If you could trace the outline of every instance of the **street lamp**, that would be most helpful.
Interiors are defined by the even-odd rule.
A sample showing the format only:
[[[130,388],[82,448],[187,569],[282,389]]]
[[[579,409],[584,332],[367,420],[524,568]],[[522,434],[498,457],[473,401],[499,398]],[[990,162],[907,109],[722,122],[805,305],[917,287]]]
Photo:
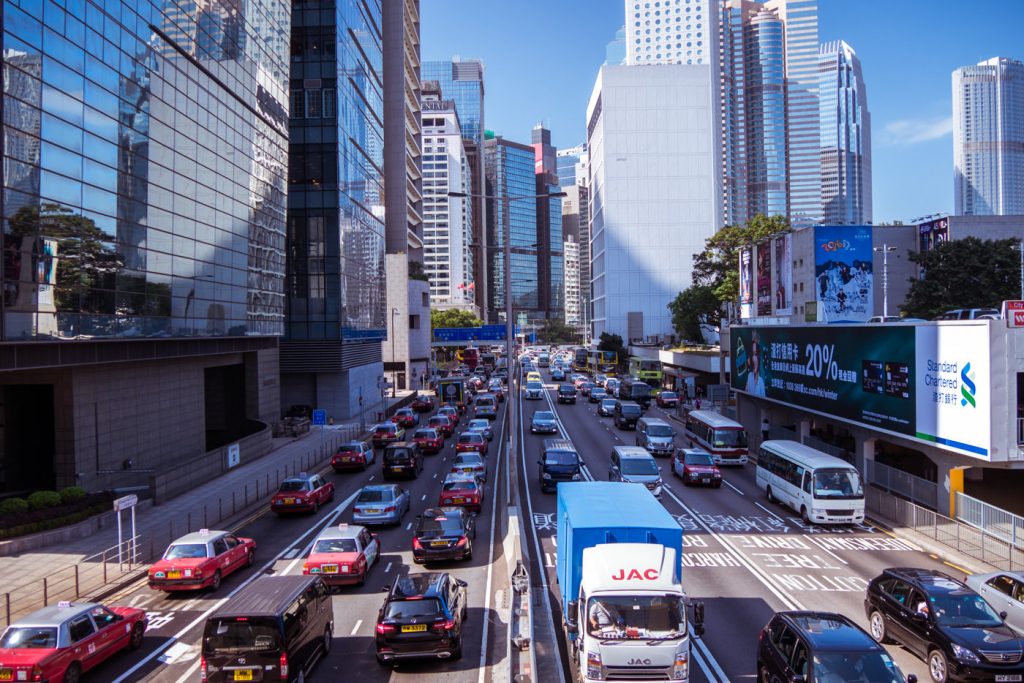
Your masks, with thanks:
[[[392,398],[396,398],[397,384],[397,370],[394,370],[396,361],[395,350],[395,337],[398,335],[395,327],[395,316],[399,313],[399,309],[396,307],[392,307],[391,315],[392,357],[393,376],[392,387]]]
[[[882,247],[874,247],[873,252],[883,252],[883,323],[888,316],[888,272],[887,259],[888,253],[896,251],[896,247],[889,246],[886,242]]]

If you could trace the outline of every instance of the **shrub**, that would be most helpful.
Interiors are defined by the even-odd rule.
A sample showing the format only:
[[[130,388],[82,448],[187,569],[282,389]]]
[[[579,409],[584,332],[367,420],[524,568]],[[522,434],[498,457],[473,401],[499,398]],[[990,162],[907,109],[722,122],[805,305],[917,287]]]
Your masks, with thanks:
[[[65,504],[76,502],[85,498],[86,492],[83,488],[75,486],[72,486],[62,489],[59,493],[62,502]]]
[[[54,491],[38,491],[29,495],[28,499],[28,503],[31,509],[38,510],[57,506],[61,504],[61,495]]]
[[[7,516],[27,512],[29,508],[29,504],[25,499],[14,497],[0,501],[0,515]]]

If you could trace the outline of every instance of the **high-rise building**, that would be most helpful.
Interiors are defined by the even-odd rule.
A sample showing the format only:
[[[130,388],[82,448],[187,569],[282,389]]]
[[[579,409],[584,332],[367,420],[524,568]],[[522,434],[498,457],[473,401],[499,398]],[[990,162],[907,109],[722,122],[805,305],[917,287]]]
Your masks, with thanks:
[[[280,346],[282,404],[309,404],[324,409],[337,420],[372,412],[381,399],[380,383],[383,378],[382,345],[388,320],[386,315],[383,126],[381,0],[338,0],[337,11],[323,11],[316,5],[296,4],[293,19],[291,73],[290,152],[287,255],[287,334]]]
[[[954,210],[956,215],[1024,215],[1024,62],[1003,57],[994,57],[976,65],[959,68],[952,73],[954,168]]]
[[[743,224],[758,213],[788,216],[795,228],[820,222],[822,214],[819,103],[817,0],[723,0],[717,47],[720,76],[720,112],[722,123],[722,195],[724,220],[728,224]]]
[[[706,239],[721,227],[717,164],[718,157],[717,88],[712,65],[669,64],[644,66],[602,66],[587,109],[587,147],[589,152],[591,251],[594,337],[604,332],[619,334],[626,340],[674,334],[668,303],[691,282],[693,255],[703,250]]]
[[[718,0],[662,0],[653,3],[636,0],[625,0],[626,34],[625,38],[627,54],[624,64],[633,65],[660,64],[711,64],[715,62],[715,35],[717,28]],[[613,64],[612,60],[608,59],[605,64]]]
[[[546,318],[562,319],[564,312],[564,267],[562,219],[562,198],[545,196],[562,191],[558,183],[556,163],[556,148],[550,143],[550,131],[538,123],[532,130],[532,145],[534,149],[534,168],[536,177],[538,265],[539,305]]]
[[[474,251],[471,247],[473,231],[473,203],[470,197],[449,197],[449,191],[470,194],[472,187],[471,170],[454,101],[442,99],[437,82],[425,81],[423,85],[422,120],[423,129],[424,267],[430,283],[431,307],[464,309],[479,314],[479,308],[475,305],[473,271]]]
[[[580,286],[580,253],[579,244],[572,235],[567,234],[563,245],[564,255],[565,279],[564,283],[565,319],[565,324],[578,328],[582,325],[582,300]]]
[[[832,41],[822,45],[819,54],[822,199],[822,222],[827,225],[872,223],[871,152],[870,121],[866,89],[860,61],[852,47],[842,41]]]
[[[586,167],[587,152],[585,143],[571,148],[557,150],[556,157],[556,169],[560,186],[564,187],[586,183]]]
[[[588,185],[582,183],[561,187],[566,194],[562,201],[562,222],[565,241],[572,240],[577,246],[579,254],[577,271],[579,280],[578,284],[573,285],[572,289],[578,293],[580,300],[576,307],[579,311],[579,325],[581,332],[589,338],[589,330],[591,302],[591,277],[589,203],[589,194]],[[570,290],[570,271],[568,261],[565,268],[566,292]],[[566,302],[566,318],[568,322],[568,309],[570,304],[567,297]]]
[[[280,406],[276,379],[279,336],[284,332],[284,268],[288,125],[287,53],[291,11],[287,0],[235,3],[181,9],[150,0],[99,3],[5,3],[3,47],[3,305],[0,341],[6,361],[0,374],[0,493],[79,486],[89,490],[151,486],[150,494],[163,499],[221,475],[229,447],[243,462],[267,453]],[[175,22],[178,11],[189,13],[189,21]]]
[[[439,82],[442,98],[454,101],[458,115],[472,174],[472,194],[472,211],[474,218],[473,244],[475,249],[473,280],[475,287],[476,303],[483,315],[488,315],[490,298],[489,293],[490,279],[488,253],[493,246],[488,242],[487,225],[487,204],[482,197],[485,189],[485,171],[482,157],[485,137],[484,104],[484,67],[480,60],[454,58],[450,60],[423,62],[422,79]]]

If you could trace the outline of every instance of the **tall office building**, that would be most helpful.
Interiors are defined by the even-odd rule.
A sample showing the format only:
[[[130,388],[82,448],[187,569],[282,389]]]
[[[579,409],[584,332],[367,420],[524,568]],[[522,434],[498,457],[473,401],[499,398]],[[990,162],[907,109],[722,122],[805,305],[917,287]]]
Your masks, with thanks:
[[[834,41],[822,44],[819,55],[821,148],[822,198],[822,221],[826,224],[862,224],[872,222],[871,153],[870,120],[866,90],[860,61],[852,47],[842,41]]]
[[[717,28],[718,0],[662,0],[653,3],[639,0],[625,0],[626,34],[625,39],[627,51],[625,64],[632,65],[667,64],[711,64],[715,62],[715,35]],[[610,59],[605,63],[612,64]]]
[[[496,320],[505,320],[505,260],[504,247],[508,238],[511,251],[511,300],[516,320],[521,314],[531,323],[543,318],[539,295],[538,264],[537,203],[534,199],[512,200],[511,197],[535,195],[536,177],[534,170],[534,150],[531,146],[511,141],[498,136],[485,138],[483,158],[486,175],[486,193],[490,198],[486,200],[487,241],[493,248],[487,264],[489,297],[488,307]]]
[[[454,101],[442,99],[437,82],[425,81],[423,85],[422,120],[423,129],[424,265],[430,284],[430,301],[433,308],[459,308],[479,314],[474,295],[472,235],[473,230],[472,198],[449,197],[449,191],[470,194],[472,187],[471,170]]]
[[[716,89],[712,65],[671,64],[643,66],[602,66],[587,109],[587,147],[589,152],[591,251],[594,337],[604,332],[619,334],[626,340],[674,334],[668,304],[691,280],[693,255],[703,250],[706,239],[721,227],[717,164],[719,156]]]
[[[561,198],[544,196],[561,192],[556,169],[556,148],[550,143],[550,131],[538,123],[532,130],[532,145],[534,149],[534,167],[536,179],[537,209],[537,226],[539,306],[546,318],[562,319],[564,314],[564,264]]]
[[[565,324],[578,328],[582,325],[582,300],[580,286],[580,255],[579,244],[573,235],[566,234],[563,246],[565,270],[564,295],[564,304]]]
[[[422,79],[439,82],[443,99],[454,100],[472,173],[472,194],[483,195],[485,188],[485,170],[482,156],[485,136],[484,103],[484,67],[480,60],[454,58],[450,60],[423,62]],[[481,196],[475,196],[472,201],[472,211],[474,218],[473,244],[475,249],[473,280],[475,284],[476,303],[484,316],[488,315],[490,298],[489,294],[490,274],[487,255],[492,247],[487,240],[487,204]]]
[[[822,215],[822,199],[820,147],[817,0],[769,0],[763,3],[750,0],[723,0],[717,50],[720,75],[720,112],[722,123],[722,196],[724,221],[728,224],[743,224],[757,214],[788,216],[795,228],[820,222]]]
[[[571,148],[557,150],[556,157],[556,169],[560,186],[565,187],[586,183],[586,166],[587,152],[585,143]]]
[[[954,170],[954,210],[956,215],[1024,215],[1024,64],[1020,61],[1003,57],[995,57],[975,65],[958,68],[952,75]]]
[[[574,323],[588,339],[589,337],[590,280],[590,238],[587,166],[588,158],[586,143],[574,147],[557,151],[556,162],[559,184],[566,195],[562,201],[562,217],[563,235],[566,242],[572,241],[578,253],[577,265],[570,267],[570,254],[566,251],[565,260],[566,322],[570,322],[570,307],[577,312],[578,320]],[[570,302],[570,292],[579,297],[579,302]],[[573,273],[577,274],[578,282],[570,282]]]
[[[103,3],[4,3],[3,219],[3,302],[0,347],[6,360],[0,373],[0,493],[77,486],[92,490],[139,486],[160,500],[221,475],[229,451],[243,462],[269,451],[271,426],[280,416],[276,378],[278,337],[284,332],[284,263],[288,117],[287,56],[291,4],[284,0],[209,5],[204,19],[196,8],[176,29],[168,3],[115,1]]]
[[[382,0],[338,0],[336,11],[322,11],[318,5],[295,4],[291,37],[291,102],[286,295],[288,311],[286,339],[280,343],[281,395],[283,405],[304,404],[323,408],[338,421],[372,410],[381,400],[379,384],[383,374],[381,341],[385,338],[386,320],[384,192],[382,58],[381,38]]]

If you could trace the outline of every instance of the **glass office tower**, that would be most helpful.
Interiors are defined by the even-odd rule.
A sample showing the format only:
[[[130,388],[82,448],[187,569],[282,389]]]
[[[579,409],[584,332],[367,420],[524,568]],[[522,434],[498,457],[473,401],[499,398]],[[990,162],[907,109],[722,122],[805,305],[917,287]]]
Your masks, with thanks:
[[[870,115],[868,108],[866,90],[860,61],[852,47],[843,41],[831,41],[822,45],[819,54],[822,186],[823,222],[830,225],[847,224],[859,225],[872,222]]]

